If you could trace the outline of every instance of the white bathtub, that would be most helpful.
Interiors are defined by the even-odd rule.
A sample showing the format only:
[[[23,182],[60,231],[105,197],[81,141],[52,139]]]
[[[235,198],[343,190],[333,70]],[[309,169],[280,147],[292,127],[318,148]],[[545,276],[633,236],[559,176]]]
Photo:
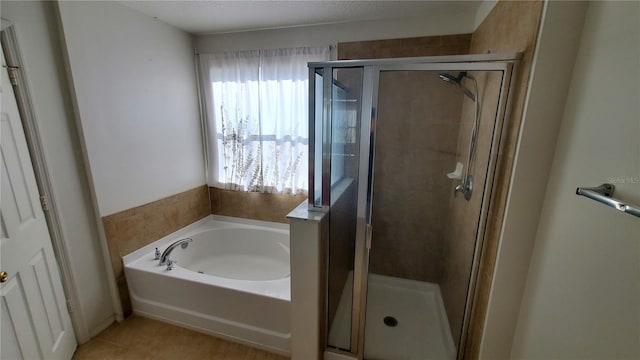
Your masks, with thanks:
[[[289,234],[288,225],[212,215],[123,257],[125,271],[134,313],[236,341],[285,355],[290,355],[290,297]],[[170,244],[185,237],[194,239],[184,250],[179,246],[168,256],[176,262],[174,269],[169,271],[154,258],[155,246],[162,251]]]

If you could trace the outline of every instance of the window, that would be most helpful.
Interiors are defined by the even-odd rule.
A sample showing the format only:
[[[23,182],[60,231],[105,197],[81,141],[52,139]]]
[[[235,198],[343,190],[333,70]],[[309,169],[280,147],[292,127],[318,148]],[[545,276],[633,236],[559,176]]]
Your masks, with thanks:
[[[231,52],[200,55],[205,103],[207,112],[206,131],[207,160],[208,166],[207,181],[209,185],[225,189],[274,193],[305,194],[308,187],[308,62],[329,60],[329,47],[323,48],[301,48]]]

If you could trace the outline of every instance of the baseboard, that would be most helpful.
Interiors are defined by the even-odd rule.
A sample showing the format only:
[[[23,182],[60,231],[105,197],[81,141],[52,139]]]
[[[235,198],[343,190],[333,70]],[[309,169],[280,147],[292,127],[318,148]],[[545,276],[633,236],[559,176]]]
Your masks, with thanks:
[[[89,335],[90,333],[90,338],[92,338],[96,336],[105,330],[114,323],[116,322],[116,318],[115,315],[111,315],[104,320],[95,327],[96,328],[90,329]]]

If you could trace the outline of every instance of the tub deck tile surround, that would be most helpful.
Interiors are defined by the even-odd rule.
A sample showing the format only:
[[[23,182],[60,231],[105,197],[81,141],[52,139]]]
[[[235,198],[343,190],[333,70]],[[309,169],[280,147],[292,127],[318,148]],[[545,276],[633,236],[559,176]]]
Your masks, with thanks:
[[[79,346],[74,355],[73,360],[115,359],[132,360],[158,359],[163,360],[179,359],[192,360],[206,359],[217,360],[284,360],[288,358],[204,334],[165,323],[134,315],[128,318],[124,322],[113,325],[85,344]]]
[[[110,254],[111,264],[117,284],[125,317],[131,313],[131,306],[122,261],[122,257],[181,228],[205,217],[211,214],[208,191],[208,187],[203,185],[199,187],[130,209],[106,216],[102,218]]]
[[[211,214],[236,217],[265,221],[284,223],[288,223],[287,214],[297,207],[299,204],[307,199],[307,195],[284,195],[264,193],[236,191],[210,187],[209,193],[211,205]]]
[[[283,195],[243,192],[218,189],[205,185],[130,209],[106,216],[102,218],[107,240],[113,272],[116,280],[125,317],[131,315],[131,304],[122,261],[122,257],[140,248],[211,214],[221,215],[273,222],[288,223],[286,216],[289,212],[306,199],[305,195]]]

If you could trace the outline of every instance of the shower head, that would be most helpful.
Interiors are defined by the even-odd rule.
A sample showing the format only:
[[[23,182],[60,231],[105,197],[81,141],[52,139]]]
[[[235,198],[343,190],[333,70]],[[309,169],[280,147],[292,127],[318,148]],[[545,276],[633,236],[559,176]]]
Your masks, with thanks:
[[[473,79],[469,74],[465,71],[459,73],[457,77],[447,73],[441,73],[438,75],[440,79],[446,82],[454,85],[457,87],[467,96],[473,101],[475,101],[476,97],[473,92],[460,83],[464,77],[467,77]]]

